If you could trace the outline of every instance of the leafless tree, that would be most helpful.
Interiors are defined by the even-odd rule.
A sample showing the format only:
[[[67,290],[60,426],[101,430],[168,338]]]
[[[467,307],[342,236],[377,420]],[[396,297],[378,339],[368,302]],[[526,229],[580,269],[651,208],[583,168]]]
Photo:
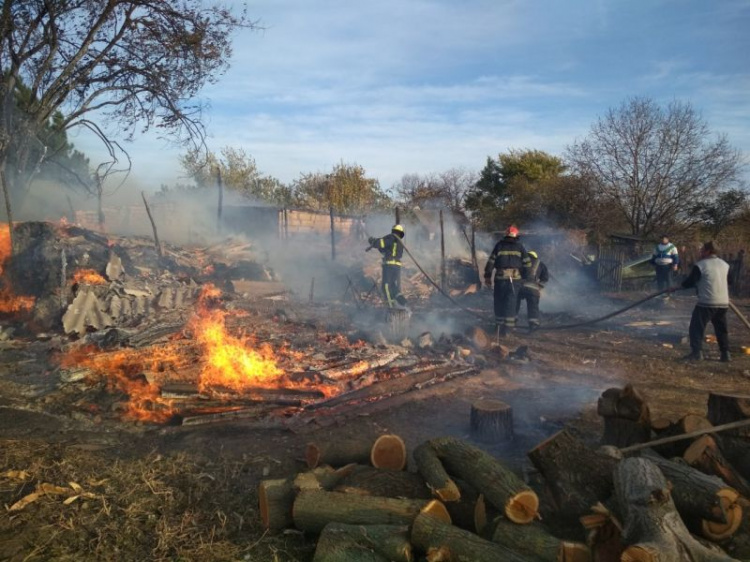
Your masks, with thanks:
[[[84,127],[95,134],[111,153],[120,149],[113,138],[132,139],[136,133],[155,127],[172,139],[189,140],[198,145],[203,143],[202,104],[194,99],[204,84],[214,82],[227,66],[231,52],[231,31],[240,26],[255,27],[255,23],[248,23],[244,11],[239,16],[222,7],[200,0],[4,0],[0,14],[0,173],[5,191],[7,211],[11,215],[10,191],[22,193],[28,185],[27,166],[6,167],[10,152],[14,151],[16,162],[23,163],[39,139],[36,133],[60,111],[65,117],[57,124],[63,131]],[[16,91],[22,84],[30,89],[29,102],[21,113],[14,102]]]
[[[635,235],[648,236],[661,229],[694,224],[701,219],[694,211],[710,203],[722,189],[730,188],[738,179],[741,161],[739,152],[732,148],[724,135],[713,136],[706,123],[690,104],[674,101],[664,109],[648,98],[633,98],[625,101],[618,109],[611,109],[593,125],[587,138],[568,147],[567,156],[573,171],[592,182],[597,194],[609,199],[624,217]]]
[[[466,194],[476,182],[476,174],[461,168],[453,168],[438,174],[406,174],[392,188],[401,201],[411,206],[415,206],[425,209],[433,209],[446,208],[457,211],[463,211]]]

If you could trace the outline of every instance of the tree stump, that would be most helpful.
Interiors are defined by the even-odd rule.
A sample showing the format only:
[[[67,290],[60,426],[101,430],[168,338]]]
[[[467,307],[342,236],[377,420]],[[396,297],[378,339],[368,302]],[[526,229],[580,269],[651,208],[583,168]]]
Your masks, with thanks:
[[[497,443],[512,440],[513,436],[513,423],[512,408],[503,402],[498,400],[485,399],[474,402],[471,407],[470,418],[470,427],[472,436],[478,441],[489,443]]]
[[[644,397],[633,386],[628,384],[622,389],[614,388],[606,389],[598,401],[597,410],[598,414],[604,418],[604,431],[602,439],[602,445],[610,445],[622,448],[639,443],[644,443],[650,439],[651,431],[650,412]]]

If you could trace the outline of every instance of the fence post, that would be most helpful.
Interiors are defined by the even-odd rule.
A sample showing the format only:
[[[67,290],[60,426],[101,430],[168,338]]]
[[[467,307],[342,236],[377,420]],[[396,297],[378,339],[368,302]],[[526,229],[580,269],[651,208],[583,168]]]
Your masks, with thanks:
[[[441,253],[441,267],[440,271],[441,285],[441,289],[445,292],[446,286],[446,272],[445,249],[444,229],[443,212],[442,208],[439,212],[440,235]]]
[[[331,251],[332,261],[336,260],[335,236],[334,220],[333,205],[329,209],[330,218],[331,240]]]

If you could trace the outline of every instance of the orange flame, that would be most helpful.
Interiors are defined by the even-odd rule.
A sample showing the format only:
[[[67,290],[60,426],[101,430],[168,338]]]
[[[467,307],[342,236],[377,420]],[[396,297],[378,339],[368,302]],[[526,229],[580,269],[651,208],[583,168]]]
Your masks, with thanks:
[[[33,297],[16,295],[10,286],[8,280],[5,280],[5,286],[0,288],[0,313],[5,314],[13,314],[30,310],[34,306],[35,300]],[[4,272],[6,263],[12,254],[10,231],[8,223],[0,223],[0,277]]]
[[[73,283],[81,283],[93,285],[98,285],[107,284],[107,280],[93,269],[80,269],[75,271],[72,280]]]

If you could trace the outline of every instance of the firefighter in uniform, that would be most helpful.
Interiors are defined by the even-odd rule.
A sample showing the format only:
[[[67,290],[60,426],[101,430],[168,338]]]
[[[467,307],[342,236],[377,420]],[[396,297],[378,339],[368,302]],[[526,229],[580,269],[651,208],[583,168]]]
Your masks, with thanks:
[[[391,233],[381,238],[369,237],[370,247],[367,249],[376,248],[383,255],[382,272],[382,289],[389,308],[406,308],[407,301],[401,293],[401,284],[400,282],[402,265],[401,260],[403,253],[403,246],[399,241],[405,237],[405,231],[402,225],[398,224],[393,226]]]
[[[539,259],[538,254],[534,251],[528,251],[531,263],[526,279],[522,281],[521,288],[516,308],[517,314],[520,310],[523,300],[526,300],[529,326],[529,331],[533,331],[540,327],[540,314],[539,305],[542,289],[549,279],[549,273],[545,264]]]
[[[528,254],[524,247],[518,239],[519,231],[515,226],[511,226],[506,230],[504,238],[497,243],[492,252],[485,268],[484,277],[485,285],[491,288],[494,268],[494,312],[499,334],[506,335],[509,330],[515,327],[517,314],[516,307],[522,279],[526,278],[531,262]]]

